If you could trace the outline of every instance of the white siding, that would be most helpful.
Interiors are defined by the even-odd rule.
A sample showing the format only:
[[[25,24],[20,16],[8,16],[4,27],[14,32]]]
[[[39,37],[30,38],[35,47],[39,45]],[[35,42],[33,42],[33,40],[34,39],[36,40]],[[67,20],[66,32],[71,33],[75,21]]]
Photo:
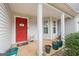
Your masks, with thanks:
[[[75,23],[75,31],[78,32],[79,32],[79,14],[78,14],[74,17]]]
[[[66,19],[65,22],[65,35],[67,35],[67,34],[75,32],[75,23],[74,18],[70,19]],[[61,33],[61,23],[59,19],[58,24],[58,35],[62,34]]]
[[[0,53],[2,53],[6,51],[6,50],[10,48],[11,44],[11,29],[12,31],[11,26],[11,17],[10,19],[11,14],[9,13],[10,11],[7,4],[1,4],[0,2]]]
[[[28,34],[32,39],[33,40],[37,40],[38,38],[38,33],[37,26],[37,22],[35,21],[37,21],[35,17],[33,20],[32,18],[31,22],[30,20],[28,24],[29,24],[28,30]]]
[[[57,24],[58,28],[57,31],[58,29],[58,33],[56,34],[60,35],[61,33],[61,21],[59,19],[57,23],[59,24]]]
[[[65,21],[65,34],[67,34],[75,32],[75,24],[74,19],[68,19],[66,20]]]

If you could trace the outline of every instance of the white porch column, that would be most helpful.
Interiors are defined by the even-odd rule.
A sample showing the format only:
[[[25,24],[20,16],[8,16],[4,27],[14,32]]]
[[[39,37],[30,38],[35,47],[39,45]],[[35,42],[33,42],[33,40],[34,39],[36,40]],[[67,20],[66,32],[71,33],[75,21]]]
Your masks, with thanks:
[[[43,19],[42,21],[43,13],[43,6],[40,2],[37,6],[37,22],[38,34],[38,50],[39,48],[38,52],[39,56],[42,56],[43,52],[42,45],[43,47],[42,43],[43,37]]]
[[[64,41],[65,34],[65,17],[64,13],[62,13],[61,18],[61,41],[62,39],[64,43],[65,39]]]
[[[50,17],[50,37],[52,41],[53,37],[53,30],[52,25],[53,27],[52,21],[52,17]]]

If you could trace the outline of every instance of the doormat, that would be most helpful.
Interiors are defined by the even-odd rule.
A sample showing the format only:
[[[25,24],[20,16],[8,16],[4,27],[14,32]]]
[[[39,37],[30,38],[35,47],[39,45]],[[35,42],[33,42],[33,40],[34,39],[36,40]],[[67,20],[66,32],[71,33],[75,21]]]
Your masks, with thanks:
[[[25,42],[17,44],[18,47],[21,46],[29,44],[27,43],[29,42]]]

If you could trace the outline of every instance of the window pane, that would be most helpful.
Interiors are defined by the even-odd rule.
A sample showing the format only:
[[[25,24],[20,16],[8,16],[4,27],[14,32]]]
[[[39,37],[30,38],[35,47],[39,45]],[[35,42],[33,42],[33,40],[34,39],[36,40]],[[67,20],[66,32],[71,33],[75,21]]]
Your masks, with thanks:
[[[48,34],[48,27],[44,27],[44,33],[47,34]]]
[[[56,21],[53,21],[53,33],[56,33]]]
[[[56,27],[53,27],[53,33],[56,33]]]

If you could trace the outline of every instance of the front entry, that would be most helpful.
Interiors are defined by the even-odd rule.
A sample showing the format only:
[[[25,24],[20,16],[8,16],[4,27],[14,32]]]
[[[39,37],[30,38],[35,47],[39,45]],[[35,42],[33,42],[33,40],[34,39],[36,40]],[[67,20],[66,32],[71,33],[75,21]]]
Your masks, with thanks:
[[[27,40],[27,19],[25,18],[16,17],[16,43],[22,42]]]

